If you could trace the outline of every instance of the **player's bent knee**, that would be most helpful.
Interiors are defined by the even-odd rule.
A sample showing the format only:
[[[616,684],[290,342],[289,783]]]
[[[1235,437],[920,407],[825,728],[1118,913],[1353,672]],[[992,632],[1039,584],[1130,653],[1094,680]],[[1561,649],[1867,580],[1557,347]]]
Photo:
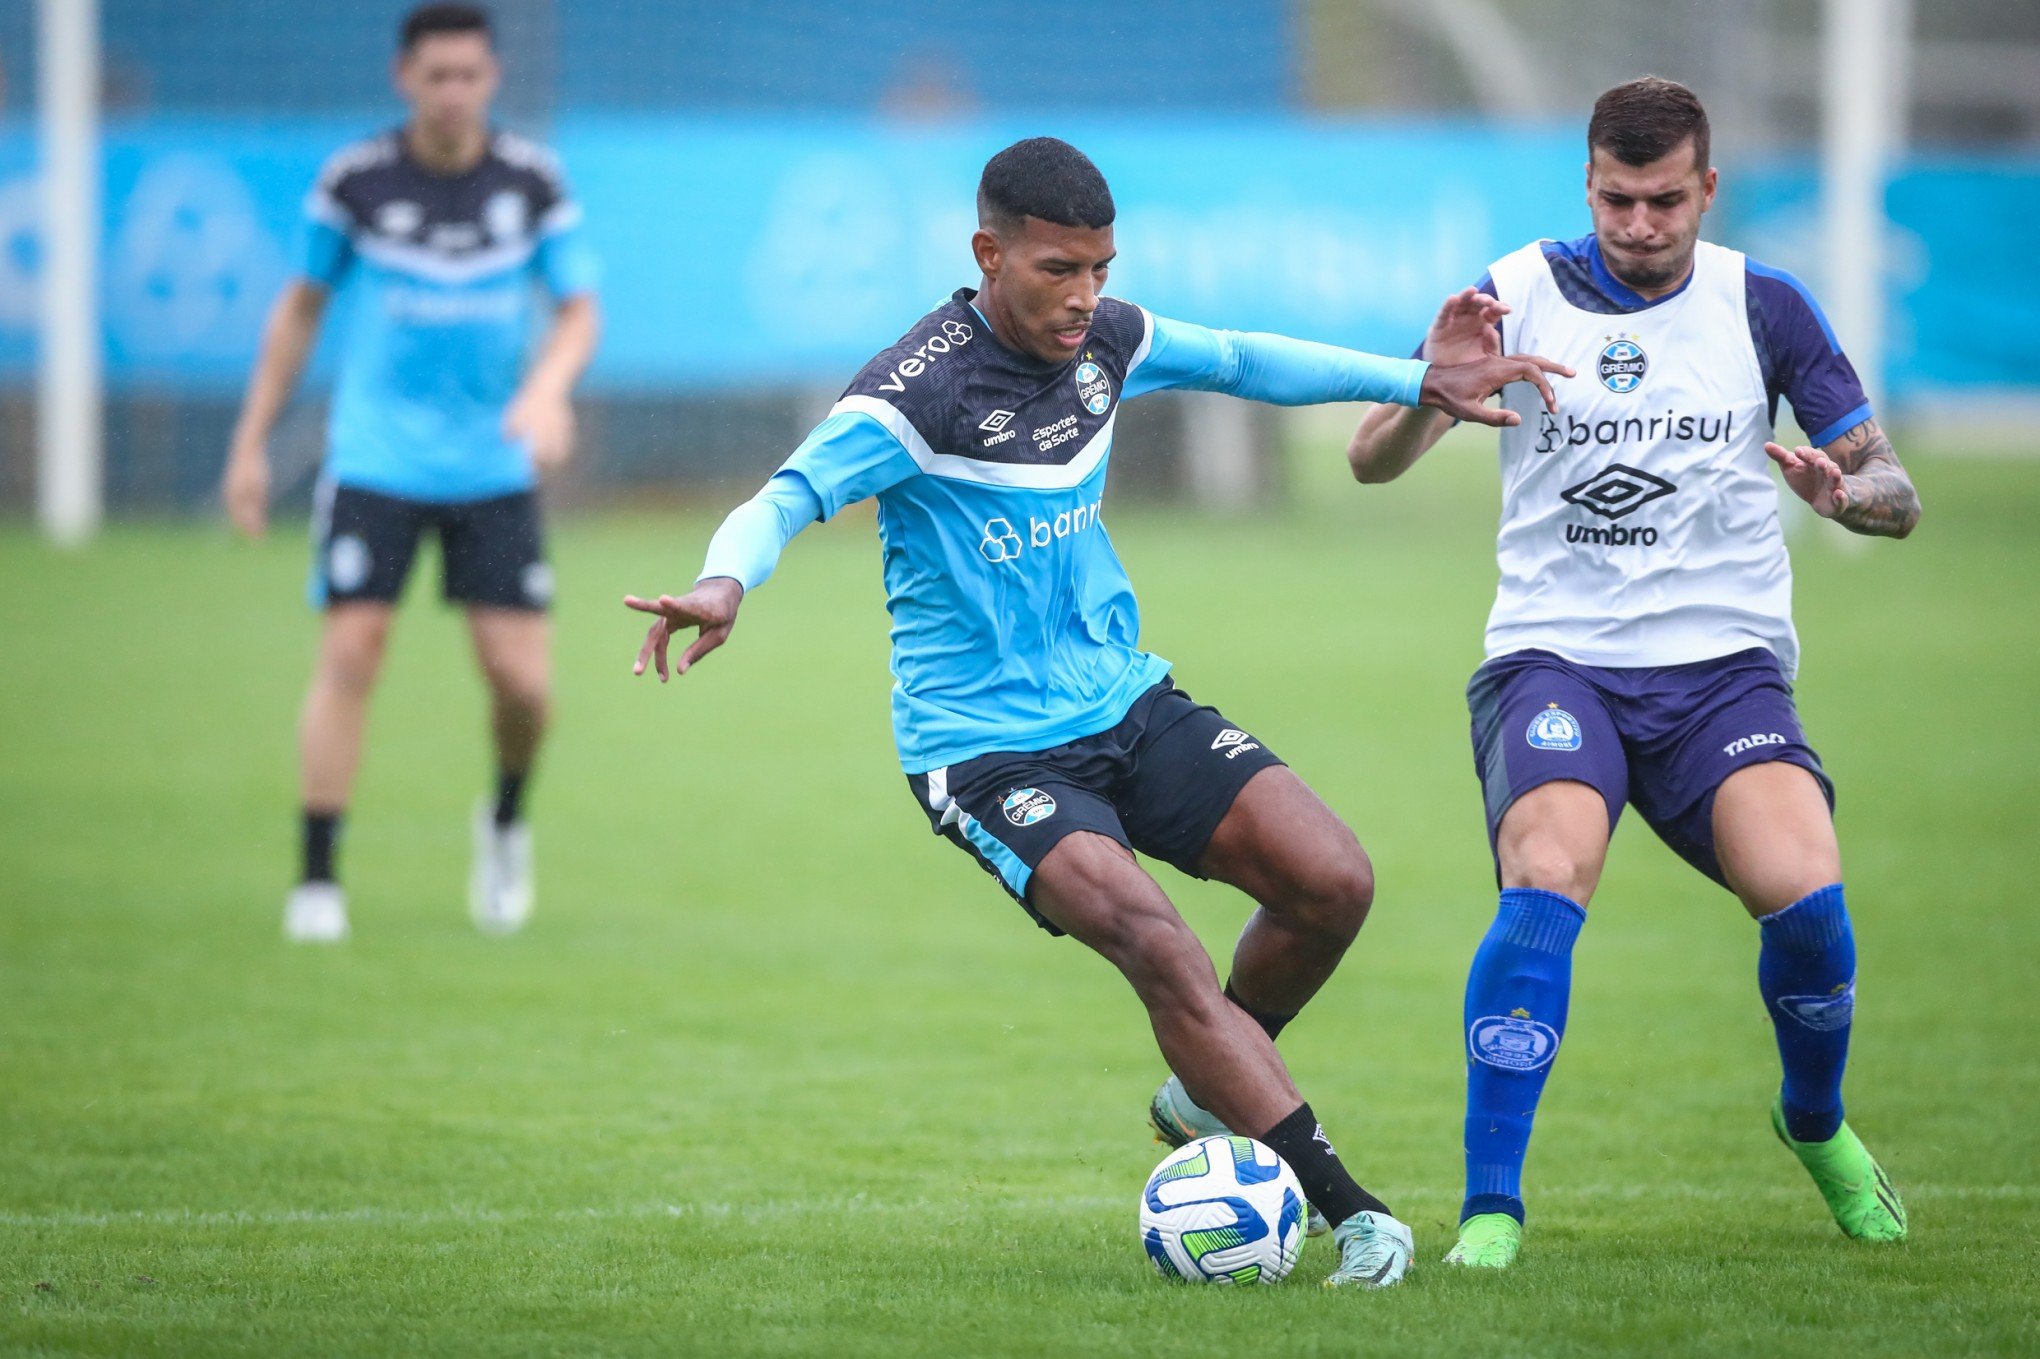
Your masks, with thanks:
[[[1375,879],[1371,861],[1355,841],[1348,853],[1326,866],[1319,878],[1314,898],[1319,904],[1320,922],[1329,928],[1350,934],[1357,931],[1364,922],[1374,899]]]
[[[1214,1008],[1224,1001],[1209,959],[1196,935],[1163,899],[1158,907],[1147,902],[1114,913],[1108,923],[1088,942],[1123,974],[1149,1010],[1182,1013]]]
[[[386,651],[389,628],[388,619],[361,618],[349,620],[348,625],[331,633],[320,653],[320,678],[325,682],[344,691],[362,693],[371,688],[378,673]]]
[[[1355,842],[1350,854],[1343,854],[1314,865],[1294,883],[1284,902],[1270,912],[1290,929],[1302,931],[1342,945],[1350,943],[1365,921],[1374,897],[1375,883],[1371,862]]]
[[[1598,880],[1600,864],[1569,852],[1561,845],[1540,845],[1521,849],[1505,858],[1501,884],[1506,888],[1527,888],[1556,893],[1584,906]]]

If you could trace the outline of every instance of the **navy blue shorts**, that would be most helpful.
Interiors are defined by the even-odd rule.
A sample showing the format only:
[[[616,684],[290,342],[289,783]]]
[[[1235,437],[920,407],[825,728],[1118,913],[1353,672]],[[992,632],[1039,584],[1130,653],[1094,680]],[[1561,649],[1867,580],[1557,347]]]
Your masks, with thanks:
[[[315,609],[351,602],[396,603],[407,581],[421,536],[430,531],[439,537],[442,561],[442,593],[448,603],[541,613],[550,603],[554,581],[545,554],[537,493],[528,491],[472,502],[437,503],[392,496],[360,488],[326,484],[319,489],[314,516],[314,564],[307,595]]]
[[[1034,870],[1063,837],[1082,830],[1097,833],[1200,878],[1199,862],[1213,834],[1248,781],[1262,769],[1284,763],[1257,739],[1164,680],[1142,694],[1119,723],[1102,733],[1037,752],[989,754],[908,778],[932,829],[970,854],[1051,935],[1064,933],[1034,910],[1028,892]]]
[[[1593,786],[1606,801],[1611,835],[1625,803],[1631,804],[1669,847],[1710,878],[1726,886],[1715,852],[1711,822],[1715,791],[1729,775],[1749,765],[1781,760],[1805,768],[1817,779],[1832,809],[1835,791],[1799,721],[1789,684],[1770,650],[1759,648],[1683,666],[1596,669],[1535,649],[1493,658],[1474,673],[1467,691],[1477,775],[1483,784],[1491,851],[1504,815],[1518,798],[1547,781],[1574,780]]]

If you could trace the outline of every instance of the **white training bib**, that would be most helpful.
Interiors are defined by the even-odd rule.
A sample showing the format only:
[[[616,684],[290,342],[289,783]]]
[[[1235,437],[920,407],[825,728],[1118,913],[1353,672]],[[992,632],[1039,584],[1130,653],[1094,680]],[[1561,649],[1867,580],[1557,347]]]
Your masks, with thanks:
[[[1798,645],[1791,619],[1791,572],[1778,517],[1777,492],[1763,445],[1772,435],[1767,395],[1746,316],[1744,255],[1700,241],[1689,286],[1656,306],[1632,313],[1602,314],[1581,309],[1564,298],[1538,242],[1497,261],[1490,271],[1497,295],[1513,309],[1503,324],[1507,352],[1539,354],[1575,368],[1574,379],[1551,378],[1560,409],[1553,417],[1532,385],[1512,384],[1502,397],[1523,423],[1499,432],[1504,499],[1497,548],[1501,580],[1485,637],[1488,658],[1536,647],[1594,667],[1642,667],[1691,663],[1761,646],[1774,652],[1788,677],[1796,671]]]

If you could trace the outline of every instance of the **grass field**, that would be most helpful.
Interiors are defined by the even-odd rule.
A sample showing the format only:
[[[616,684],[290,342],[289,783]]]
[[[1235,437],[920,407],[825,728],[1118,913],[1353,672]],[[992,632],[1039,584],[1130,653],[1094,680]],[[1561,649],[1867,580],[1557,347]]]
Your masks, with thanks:
[[[1377,911],[1341,974],[1283,1042],[1300,1082],[1360,1175],[1416,1227],[1422,1263],[1405,1288],[1378,1295],[1325,1294],[1330,1243],[1311,1243],[1291,1285],[1242,1293],[1163,1286],[1136,1245],[1135,1196],[1155,1158],[1141,1115],[1162,1068],[1135,1004],[1102,962],[1037,932],[965,858],[929,836],[892,761],[876,547],[859,517],[809,533],[751,603],[730,647],[672,689],[628,677],[639,630],[615,600],[688,580],[713,519],[704,515],[582,518],[559,526],[559,723],[537,795],[540,913],[522,937],[481,939],[465,919],[466,819],[487,771],[479,697],[458,624],[417,580],[381,697],[344,855],[356,938],[334,950],[286,947],[276,925],[294,854],[292,725],[316,625],[300,602],[301,540],[238,545],[210,526],[124,526],[84,554],[55,555],[14,527],[0,545],[0,1348],[11,1354],[1802,1354],[2033,1353],[2040,1348],[2036,850],[2040,708],[2040,463],[1914,456],[1928,516],[1914,540],[1855,552],[1819,533],[1798,544],[1803,713],[1841,788],[1840,822],[1863,963],[1850,1112],[1908,1197],[1914,1238],[1888,1251],[1845,1242],[1765,1123],[1776,1059],[1754,983],[1755,931],[1734,904],[1627,821],[1580,949],[1570,1034],[1530,1155],[1530,1245],[1514,1273],[1469,1279],[1438,1267],[1458,1207],[1461,983],[1494,904],[1460,700],[1491,588],[1492,466],[1466,449],[1395,487],[1363,494],[1321,468],[1282,518],[1224,523],[1124,509],[1109,522],[1143,594],[1150,646],[1296,766],[1362,832],[1381,880]],[[1208,943],[1225,949],[1244,914],[1238,897],[1156,870]]]

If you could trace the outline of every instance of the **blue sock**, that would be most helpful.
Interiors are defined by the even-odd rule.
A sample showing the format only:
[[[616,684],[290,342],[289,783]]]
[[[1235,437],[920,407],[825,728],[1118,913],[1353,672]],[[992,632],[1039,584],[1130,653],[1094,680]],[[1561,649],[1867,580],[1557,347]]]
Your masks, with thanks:
[[[1796,1142],[1822,1142],[1834,1136],[1844,1118],[1841,1091],[1854,1006],[1855,945],[1841,883],[1825,886],[1778,912],[1760,919],[1759,987],[1774,1024],[1783,1071],[1781,1101],[1787,1131]]]
[[[1585,909],[1564,895],[1538,889],[1512,888],[1501,891],[1498,914],[1475,955],[1469,975],[1464,1012],[1467,1029],[1467,1109],[1464,1131],[1466,1194],[1461,1220],[1483,1213],[1504,1212],[1522,1221],[1521,1174],[1536,1106],[1563,1035],[1569,1002],[1572,949],[1586,916]]]

